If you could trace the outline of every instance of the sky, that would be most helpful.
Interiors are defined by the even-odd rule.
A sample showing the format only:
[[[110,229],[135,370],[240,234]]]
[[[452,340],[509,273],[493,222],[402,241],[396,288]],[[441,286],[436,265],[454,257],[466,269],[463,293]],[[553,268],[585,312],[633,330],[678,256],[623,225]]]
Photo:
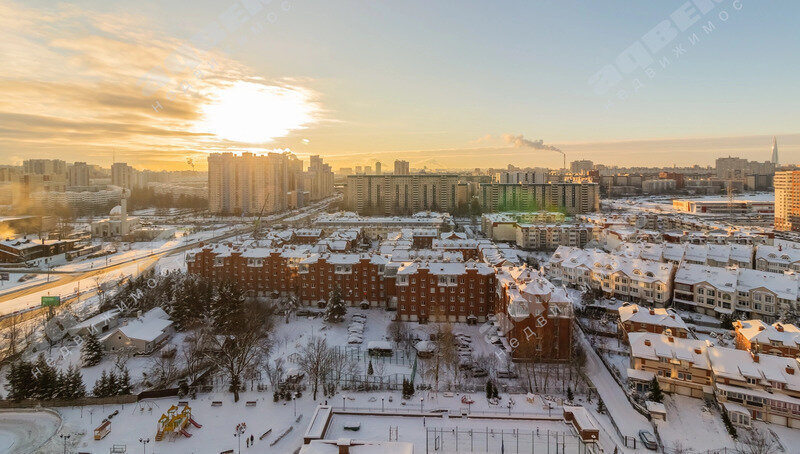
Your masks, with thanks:
[[[800,130],[797,126],[800,64],[799,3],[788,0],[755,3],[751,0],[631,1],[512,0],[508,1],[224,0],[162,1],[78,0],[69,2],[0,0],[0,164],[18,164],[29,158],[54,158],[108,165],[115,161],[152,169],[189,169],[188,157],[202,170],[208,152],[291,151],[303,157],[318,153],[337,168],[406,159],[415,167],[454,168],[521,166],[562,167],[562,150],[567,160],[588,159],[608,165],[634,166],[713,165],[715,158],[728,155],[768,161],[772,137],[777,135],[782,164],[800,161]]]

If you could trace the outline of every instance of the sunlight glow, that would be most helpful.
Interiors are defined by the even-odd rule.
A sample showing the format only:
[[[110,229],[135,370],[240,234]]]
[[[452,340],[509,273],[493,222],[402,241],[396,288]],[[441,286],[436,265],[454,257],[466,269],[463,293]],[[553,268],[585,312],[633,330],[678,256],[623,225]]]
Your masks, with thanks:
[[[251,143],[264,143],[288,135],[292,130],[303,129],[306,125],[314,122],[318,107],[310,98],[310,92],[294,87],[284,87],[239,81],[229,86],[218,89],[210,96],[215,100],[201,107],[202,119],[195,128],[199,132],[210,133],[220,138],[233,141]]]

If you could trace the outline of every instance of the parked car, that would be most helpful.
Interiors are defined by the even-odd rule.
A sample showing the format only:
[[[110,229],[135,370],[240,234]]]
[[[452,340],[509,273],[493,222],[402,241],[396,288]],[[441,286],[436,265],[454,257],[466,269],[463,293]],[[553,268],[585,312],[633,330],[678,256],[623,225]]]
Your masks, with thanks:
[[[484,369],[480,368],[474,368],[472,371],[472,376],[476,378],[479,378],[488,376],[488,372]]]
[[[504,378],[508,379],[517,378],[517,374],[512,371],[508,371],[502,370],[497,372],[497,377],[500,378]]]
[[[655,436],[650,432],[645,430],[639,430],[639,437],[646,448],[652,450],[657,450],[658,447]]]

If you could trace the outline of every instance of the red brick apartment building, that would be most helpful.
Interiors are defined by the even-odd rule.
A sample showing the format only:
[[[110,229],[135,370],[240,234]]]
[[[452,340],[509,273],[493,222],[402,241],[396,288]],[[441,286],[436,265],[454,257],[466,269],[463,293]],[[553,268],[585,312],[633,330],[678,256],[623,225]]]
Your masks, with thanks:
[[[385,268],[388,261],[385,257],[374,254],[325,254],[312,254],[300,261],[297,273],[300,299],[303,304],[311,305],[315,304],[324,307],[334,289],[339,288],[343,299],[350,306],[378,306],[387,303],[387,291],[384,279]]]
[[[574,315],[571,302],[564,288],[555,286],[535,269],[525,266],[504,268],[498,271],[494,312],[499,316],[508,317],[500,327],[507,331],[506,338],[511,348],[511,356],[514,361],[534,361],[557,362],[570,360],[572,348],[572,331]]]
[[[461,263],[436,263],[416,261],[402,264],[398,269],[394,286],[397,299],[399,319],[404,321],[435,322],[447,321],[454,322],[483,322],[493,306],[495,279],[495,269],[485,264],[472,261]]]

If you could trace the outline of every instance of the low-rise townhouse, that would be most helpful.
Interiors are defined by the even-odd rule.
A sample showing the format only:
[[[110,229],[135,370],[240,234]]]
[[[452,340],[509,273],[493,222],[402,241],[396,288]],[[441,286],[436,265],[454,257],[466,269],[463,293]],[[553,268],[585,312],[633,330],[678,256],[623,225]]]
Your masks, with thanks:
[[[636,389],[642,392],[649,390],[649,384],[653,377],[657,378],[662,391],[700,398],[711,393],[713,381],[711,367],[706,351],[710,346],[707,341],[679,338],[659,334],[635,332],[627,334],[631,350],[629,380]]]
[[[734,324],[736,347],[738,349],[794,358],[800,356],[800,328],[792,324],[777,322],[772,324],[768,324],[761,320],[755,319],[753,320],[737,320]]]
[[[629,333],[642,332],[647,332],[659,334],[671,335],[680,338],[688,338],[689,331],[687,326],[681,317],[672,308],[651,308],[641,307],[635,304],[624,304],[618,309],[619,317],[619,332],[626,339]]]
[[[761,245],[757,247],[755,257],[755,269],[762,271],[766,271],[778,273],[782,273],[786,271],[800,272],[800,248],[777,246]]]
[[[557,249],[545,267],[549,279],[578,288],[590,288],[599,289],[607,295],[626,301],[635,301],[648,303],[652,305],[662,306],[669,302],[672,296],[672,282],[675,266],[671,264],[631,258],[611,254],[595,249],[582,249],[563,246]]]

